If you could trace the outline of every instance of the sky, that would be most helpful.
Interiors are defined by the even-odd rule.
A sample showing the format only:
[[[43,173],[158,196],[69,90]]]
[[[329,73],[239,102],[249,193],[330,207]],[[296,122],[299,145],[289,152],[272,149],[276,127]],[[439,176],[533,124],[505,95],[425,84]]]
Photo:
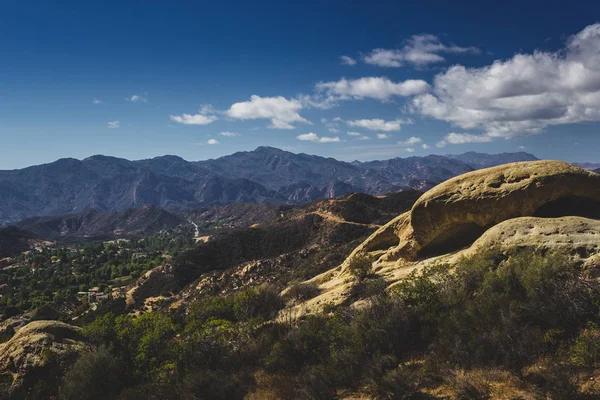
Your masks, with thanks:
[[[426,2],[310,0],[300,2],[264,1],[73,1],[3,0],[0,6],[0,169],[15,169],[68,157],[81,159],[98,153],[137,160],[171,153],[189,160],[209,159],[264,145],[351,161],[456,153],[472,151],[492,153],[526,151],[543,158],[582,162],[600,162],[600,2],[505,2],[433,1]]]

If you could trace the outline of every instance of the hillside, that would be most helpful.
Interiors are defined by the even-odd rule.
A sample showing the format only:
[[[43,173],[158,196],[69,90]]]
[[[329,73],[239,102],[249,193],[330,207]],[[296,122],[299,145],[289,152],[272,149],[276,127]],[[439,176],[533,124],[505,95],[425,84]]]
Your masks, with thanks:
[[[0,171],[0,224],[6,224],[33,217],[84,213],[92,209],[101,212],[121,211],[146,205],[152,205],[174,211],[182,211],[241,202],[293,204],[308,203],[320,198],[332,198],[354,192],[378,195],[410,188],[427,189],[440,182],[483,165],[490,165],[510,161],[531,159],[531,155],[520,153],[492,156],[479,154],[474,165],[450,157],[436,156],[398,158],[382,161],[348,163],[333,159],[303,154],[296,154],[269,147],[260,147],[253,151],[242,152],[212,160],[191,162],[175,156],[164,156],[146,160],[134,161],[98,155],[81,160],[62,159],[52,163],[25,168],[20,170]]]
[[[77,247],[49,249],[19,256],[17,269],[1,270],[3,279],[12,281],[0,301],[5,319],[0,326],[0,375],[5,383],[0,392],[16,399],[23,393],[48,398],[59,394],[67,399],[79,399],[81,393],[95,393],[91,398],[244,399],[416,398],[421,399],[594,399],[599,395],[600,351],[595,343],[600,335],[598,265],[600,175],[557,161],[531,161],[472,171],[449,180],[424,193],[408,190],[379,197],[354,193],[301,206],[269,204],[233,204],[186,214],[204,236],[194,243],[188,230],[172,230],[138,240],[113,241]],[[82,330],[53,322],[32,322],[39,317],[68,319]],[[40,342],[51,349],[39,357]]]
[[[0,259],[18,254],[29,249],[31,246],[31,241],[38,238],[30,232],[20,229],[15,226],[10,226],[8,227],[0,228]]]
[[[177,227],[186,222],[182,218],[155,206],[141,206],[143,207],[117,212],[100,212],[94,209],[84,213],[53,217],[51,216],[30,218],[21,221],[16,224],[19,228],[35,234],[48,240],[74,240],[79,239],[94,240],[138,236],[142,234],[147,235],[166,229]]]

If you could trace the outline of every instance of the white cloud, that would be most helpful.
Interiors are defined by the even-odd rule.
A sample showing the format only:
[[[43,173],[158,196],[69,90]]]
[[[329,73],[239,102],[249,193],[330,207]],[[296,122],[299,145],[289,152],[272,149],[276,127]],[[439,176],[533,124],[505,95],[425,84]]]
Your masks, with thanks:
[[[525,150],[526,148],[526,147],[521,145],[520,147],[519,145],[517,149],[521,151]]]
[[[347,131],[347,135],[354,137],[355,140],[368,140],[371,138],[358,132],[349,131],[348,133]]]
[[[429,145],[424,143],[421,147],[426,150],[427,149],[431,148],[430,147]]]
[[[391,135],[382,133],[379,133],[376,135],[378,139],[387,139],[392,137]]]
[[[439,53],[480,53],[479,49],[472,47],[462,47],[451,44],[447,45],[442,43],[436,35],[426,34],[415,35],[408,39],[403,47],[398,49],[375,49],[370,53],[362,57],[365,63],[385,67],[400,67],[407,64],[414,65],[420,67],[445,61],[445,58]]]
[[[412,98],[411,108],[414,112],[446,122],[463,129],[480,129],[483,135],[461,134],[452,138],[445,138],[441,144],[491,141],[495,138],[507,138],[542,133],[547,126],[595,121],[600,121],[600,42],[600,23],[588,26],[568,39],[564,48],[556,52],[535,51],[531,54],[518,54],[507,60],[497,60],[493,64],[479,68],[469,68],[457,65],[434,77],[433,92]]]
[[[213,114],[217,113],[217,110],[210,104],[203,104],[200,106],[199,113],[202,114]]]
[[[340,120],[339,118],[333,119],[335,120],[330,121],[326,118],[321,118],[321,123],[327,127],[327,130],[332,133],[340,133],[341,131],[339,128],[339,124],[338,124]]]
[[[149,102],[145,96],[135,94],[130,97],[128,97],[125,99],[131,102],[138,103],[142,102],[145,103]]]
[[[219,133],[220,136],[229,137],[234,137],[239,136],[239,133],[235,132],[225,131]]]
[[[382,119],[363,119],[357,120],[346,121],[347,125],[353,127],[359,127],[367,129],[387,132],[394,131],[398,131],[401,129],[401,125],[404,124],[410,123],[410,121],[401,120],[399,119],[392,121],[386,121]]]
[[[120,128],[120,122],[118,121],[111,121],[109,122],[107,127],[111,129],[115,129]]]
[[[215,145],[219,144],[219,141],[213,138],[212,138],[207,141],[207,144],[211,145]]]
[[[310,121],[302,117],[299,112],[303,107],[302,101],[295,99],[287,99],[281,96],[277,97],[261,97],[256,95],[252,95],[249,101],[234,103],[226,113],[231,118],[244,120],[249,119],[270,119],[271,123],[270,127],[276,129],[292,129],[296,128],[292,124],[297,122],[310,124]]]
[[[411,153],[415,151],[415,149],[413,148],[406,148],[405,151],[407,152],[411,152]]]
[[[357,62],[354,58],[344,55],[343,54],[340,58],[341,64],[346,65],[356,65],[357,63]]]
[[[92,104],[102,104],[102,101],[96,98],[94,98],[92,102],[94,103]]]
[[[413,136],[404,141],[399,141],[397,145],[410,147],[414,145],[422,142],[422,139],[418,137],[415,137]]]
[[[401,82],[394,82],[385,77],[364,77],[359,79],[349,80],[343,78],[338,81],[324,82],[317,83],[316,88],[317,92],[324,94],[330,103],[340,100],[371,98],[383,101],[395,96],[401,96],[406,97],[426,93],[430,87],[428,83],[422,80],[408,80]]]
[[[190,114],[175,115],[171,115],[170,118],[172,121],[186,125],[206,125],[218,120],[218,117],[211,115],[205,115],[200,113],[192,115]]]
[[[446,137],[435,145],[440,148],[444,147],[449,144],[455,144],[478,143],[484,143],[492,141],[492,137],[485,135],[476,135],[468,133],[449,133]]]
[[[303,141],[309,141],[317,143],[329,143],[340,142],[340,141],[339,137],[320,137],[314,133],[305,133],[307,134],[302,134],[297,136],[297,139]]]

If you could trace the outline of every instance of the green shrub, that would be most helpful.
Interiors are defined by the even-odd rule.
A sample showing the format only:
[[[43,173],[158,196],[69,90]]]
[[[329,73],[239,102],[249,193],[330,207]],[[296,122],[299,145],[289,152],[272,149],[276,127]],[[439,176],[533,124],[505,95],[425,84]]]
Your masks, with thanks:
[[[292,284],[288,290],[285,295],[286,300],[306,301],[317,296],[320,292],[317,286],[311,282],[306,283],[296,283]]]
[[[358,280],[360,281],[367,277],[371,273],[372,265],[372,260],[368,255],[359,254],[352,258],[349,263],[348,268],[349,272]]]
[[[594,324],[589,324],[586,328],[582,330],[575,340],[570,350],[570,360],[574,365],[587,368],[598,368],[600,361],[600,329]]]
[[[100,348],[82,354],[79,358],[66,374],[60,392],[61,398],[65,400],[86,400],[103,399],[112,398],[119,393],[125,384],[123,371],[122,367],[116,358],[105,348]]]
[[[455,398],[462,400],[487,400],[491,398],[491,385],[489,381],[482,376],[469,374],[462,371],[452,375],[452,376],[449,380],[450,385],[455,392]]]
[[[198,329],[208,320],[212,318],[232,321],[235,320],[234,303],[233,296],[227,296],[225,297],[201,297],[192,304],[187,319],[186,330],[190,332]]]
[[[275,316],[276,312],[280,310],[284,307],[284,303],[276,290],[269,286],[258,286],[260,287],[248,288],[234,295],[233,302],[233,309],[235,316],[238,320],[248,320],[254,318],[265,319],[269,319]]]

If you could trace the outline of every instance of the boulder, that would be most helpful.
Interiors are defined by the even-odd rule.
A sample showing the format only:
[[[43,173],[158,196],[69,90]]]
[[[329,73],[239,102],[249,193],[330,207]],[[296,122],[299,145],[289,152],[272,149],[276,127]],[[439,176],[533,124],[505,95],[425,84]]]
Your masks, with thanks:
[[[46,396],[56,395],[60,381],[66,371],[76,360],[82,352],[91,348],[81,335],[81,329],[58,321],[34,321],[23,327],[8,341],[0,345],[0,377],[3,394],[13,398],[50,398]]]
[[[354,279],[347,268],[356,256],[367,256],[373,260],[373,271],[391,285],[403,279],[413,271],[435,263],[454,264],[458,259],[493,247],[503,250],[518,248],[531,248],[546,251],[558,250],[594,271],[600,270],[600,175],[566,163],[557,161],[535,161],[508,164],[467,173],[451,179],[433,188],[421,196],[409,211],[398,216],[380,228],[354,250],[341,266],[317,276],[309,281],[319,286],[320,295],[298,306],[298,313],[319,311],[327,304],[338,304],[346,302]]]
[[[389,233],[393,230],[396,235],[395,246],[381,257],[381,262],[392,262],[401,259],[413,261],[454,251],[469,245],[491,227],[505,220],[526,216],[553,217],[569,216],[600,217],[600,175],[564,162],[554,161],[535,161],[508,164],[467,173],[446,181],[427,192],[417,200],[408,215],[402,215],[380,230],[381,239],[375,233],[369,242],[375,244],[388,244],[392,242]],[[373,251],[368,246],[365,251]]]

